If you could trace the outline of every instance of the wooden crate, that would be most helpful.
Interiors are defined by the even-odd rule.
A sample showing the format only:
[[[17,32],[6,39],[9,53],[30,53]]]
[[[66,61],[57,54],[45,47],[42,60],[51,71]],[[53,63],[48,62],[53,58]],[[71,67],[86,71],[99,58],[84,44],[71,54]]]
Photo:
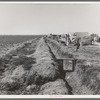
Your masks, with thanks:
[[[55,60],[59,65],[60,72],[61,71],[67,71],[65,72],[69,71],[67,72],[73,72],[75,70],[76,60],[77,59],[71,58],[61,58],[59,59],[55,59]]]

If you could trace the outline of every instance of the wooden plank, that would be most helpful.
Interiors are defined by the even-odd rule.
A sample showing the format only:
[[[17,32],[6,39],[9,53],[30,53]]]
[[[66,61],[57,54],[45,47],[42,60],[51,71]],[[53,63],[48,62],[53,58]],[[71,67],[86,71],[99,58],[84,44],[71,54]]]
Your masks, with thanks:
[[[71,58],[59,58],[56,60],[75,60],[77,59]]]

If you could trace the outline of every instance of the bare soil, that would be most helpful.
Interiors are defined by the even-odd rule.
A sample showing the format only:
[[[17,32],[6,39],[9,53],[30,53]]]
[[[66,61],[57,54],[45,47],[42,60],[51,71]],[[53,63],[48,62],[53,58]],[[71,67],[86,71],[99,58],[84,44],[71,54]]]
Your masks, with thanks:
[[[76,47],[74,46],[64,46],[60,44],[56,41],[54,40],[50,40],[49,38],[48,43],[49,45],[52,49],[57,59],[62,58],[70,58],[70,56],[68,57],[68,53],[69,54],[73,56],[72,58],[77,59],[77,60],[74,72],[66,72],[65,78],[68,83],[71,87],[73,91],[72,93],[75,95],[93,95],[100,94],[100,90],[99,92],[100,87],[99,82],[100,84],[100,75],[99,77],[100,69],[100,45],[95,45],[81,46],[79,50],[77,51],[76,52]],[[70,66],[66,64],[67,69]]]
[[[1,52],[0,63],[0,94],[3,95],[3,94],[10,95],[14,94],[27,95],[39,95],[37,94],[46,95],[60,94],[63,95],[73,95],[71,94],[78,95],[95,95],[100,94],[100,66],[100,46],[96,45],[88,46],[81,46],[79,50],[77,52],[75,46],[68,45],[70,46],[65,46],[58,42],[50,39],[37,38],[31,40],[20,43],[1,45],[1,49],[0,54]],[[61,66],[61,62],[57,62],[56,58],[57,59],[61,59],[59,58],[72,58],[76,59],[75,71],[71,72],[67,72],[66,69],[70,69],[71,65],[71,62],[65,62],[65,67]]]

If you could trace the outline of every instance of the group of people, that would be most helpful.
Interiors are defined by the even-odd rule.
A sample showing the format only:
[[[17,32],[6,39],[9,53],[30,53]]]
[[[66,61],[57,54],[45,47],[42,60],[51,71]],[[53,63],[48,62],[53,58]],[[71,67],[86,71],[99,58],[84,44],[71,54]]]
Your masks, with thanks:
[[[76,44],[76,51],[78,51],[80,47],[80,39],[76,39],[75,46]],[[46,36],[42,37],[46,40],[47,43],[46,37],[48,36]]]

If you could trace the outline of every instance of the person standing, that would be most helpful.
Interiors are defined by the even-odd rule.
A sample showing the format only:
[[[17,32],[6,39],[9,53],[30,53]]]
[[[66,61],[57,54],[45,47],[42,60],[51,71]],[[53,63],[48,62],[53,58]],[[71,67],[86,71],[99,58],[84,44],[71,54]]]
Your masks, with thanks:
[[[76,41],[76,50],[77,52],[80,46],[80,42],[78,38]]]

